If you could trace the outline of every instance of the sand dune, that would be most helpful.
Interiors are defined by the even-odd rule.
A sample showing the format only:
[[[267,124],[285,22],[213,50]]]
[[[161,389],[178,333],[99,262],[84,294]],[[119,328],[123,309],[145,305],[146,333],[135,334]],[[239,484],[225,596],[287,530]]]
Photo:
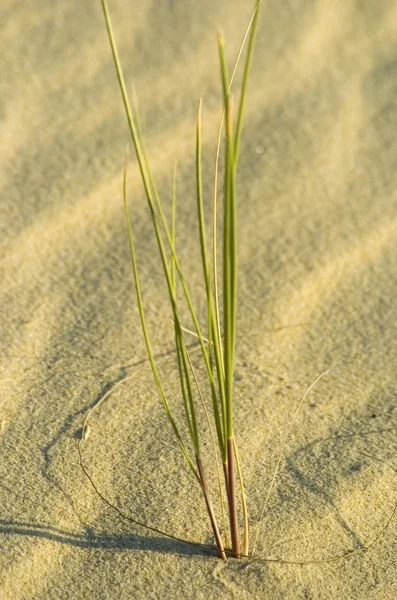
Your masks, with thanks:
[[[163,413],[147,364],[135,300],[121,196],[122,167],[128,134],[99,1],[87,3],[47,1],[33,5],[7,0],[0,9],[1,68],[0,97],[0,357],[0,419],[2,448],[0,462],[0,600],[92,598],[385,599],[396,599],[397,405],[396,383],[397,337],[397,168],[396,1],[264,0],[248,96],[239,175],[239,329],[236,372],[236,428],[248,494],[252,533],[258,540],[256,558],[222,563],[208,545],[214,543],[202,498],[182,460]],[[173,162],[178,159],[178,242],[198,307],[203,303],[195,208],[194,149],[196,101],[203,94],[204,192],[210,206],[214,156],[221,100],[215,30],[224,28],[229,58],[235,57],[252,9],[252,2],[194,0],[139,3],[109,0],[127,80],[136,86],[151,163],[164,198],[170,199]],[[129,190],[149,323],[172,402],[178,406],[170,315],[137,166],[132,159],[129,174]],[[296,418],[262,523],[257,525],[285,433],[305,390],[319,374],[335,367],[313,390]],[[84,464],[101,493],[127,516],[198,545],[190,545],[129,522],[100,499],[81,469],[78,449],[83,423],[90,410],[90,435],[82,445]]]

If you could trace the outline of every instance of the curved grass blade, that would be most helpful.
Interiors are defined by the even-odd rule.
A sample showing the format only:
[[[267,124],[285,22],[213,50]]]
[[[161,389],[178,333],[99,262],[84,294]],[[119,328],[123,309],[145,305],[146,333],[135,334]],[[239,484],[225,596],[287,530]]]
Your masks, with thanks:
[[[130,218],[127,201],[127,154],[126,158],[123,176],[123,198],[127,227],[130,250],[135,286],[138,307],[143,335],[149,360],[153,375],[161,397],[166,413],[184,456],[195,477],[199,480],[199,476],[197,471],[186,447],[183,441],[176,423],[174,419],[167,399],[161,381],[156,364],[148,332],[142,298],[134,241]]]

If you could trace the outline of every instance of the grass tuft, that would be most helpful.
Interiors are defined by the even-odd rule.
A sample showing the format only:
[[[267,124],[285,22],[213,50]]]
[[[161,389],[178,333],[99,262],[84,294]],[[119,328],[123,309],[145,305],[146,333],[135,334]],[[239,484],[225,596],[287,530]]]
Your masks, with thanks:
[[[237,228],[236,209],[237,201],[236,178],[243,122],[244,107],[261,1],[257,0],[253,13],[245,33],[231,76],[228,71],[223,33],[218,32],[218,45],[223,101],[216,156],[212,224],[212,254],[208,249],[203,200],[201,146],[202,114],[202,98],[198,103],[196,131],[196,196],[200,249],[207,317],[205,336],[199,321],[178,256],[176,229],[177,219],[176,204],[176,165],[173,178],[171,226],[167,222],[163,207],[148,160],[140,124],[138,105],[134,89],[131,104],[127,91],[109,12],[107,0],[101,0],[113,58],[132,140],[148,205],[171,309],[181,397],[187,434],[185,440],[171,409],[157,366],[147,326],[133,232],[127,200],[127,153],[123,178],[123,198],[134,281],[141,326],[151,369],[169,422],[187,464],[202,490],[217,548],[219,557],[225,560],[229,542],[226,524],[220,468],[217,472],[223,533],[218,527],[201,455],[202,433],[196,413],[200,404],[203,408],[214,448],[222,467],[228,509],[232,557],[249,556],[248,514],[243,479],[234,432],[233,405],[233,391],[236,342],[237,286]],[[192,333],[184,328],[181,319],[182,302],[187,306],[194,325],[193,333],[198,339],[210,393],[211,415],[207,406],[185,342],[186,333]],[[224,160],[222,266],[219,273],[217,262],[217,241],[216,237],[218,166],[223,139]],[[247,46],[242,80],[237,103],[231,93],[232,83],[245,45]],[[236,490],[236,469],[240,487],[243,540],[242,551],[240,546],[239,505]],[[222,293],[222,319],[220,309],[219,282]],[[182,294],[177,293],[180,287]]]

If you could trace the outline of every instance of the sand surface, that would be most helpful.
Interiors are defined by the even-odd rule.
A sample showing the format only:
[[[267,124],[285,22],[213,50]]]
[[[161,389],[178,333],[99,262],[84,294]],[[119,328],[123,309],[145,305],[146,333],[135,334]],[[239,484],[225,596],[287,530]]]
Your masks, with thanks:
[[[253,538],[258,537],[256,560],[220,562],[210,548],[212,536],[202,497],[180,456],[161,407],[147,365],[134,294],[121,193],[122,167],[128,134],[99,2],[44,0],[36,3],[5,0],[0,7],[0,231],[0,440],[0,600],[208,598],[265,599],[396,599],[397,518],[393,518],[397,497],[396,427],[397,299],[397,3],[393,0],[288,0],[264,0],[247,103],[239,178],[239,299],[236,380],[236,433],[244,470]],[[224,28],[230,60],[236,55],[253,3],[243,0],[173,0],[155,1],[111,0],[110,5],[127,80],[137,88],[150,160],[165,203],[169,202],[174,159],[178,160],[178,246],[200,316],[204,305],[196,228],[194,161],[195,112],[198,95],[204,96],[203,128],[204,190],[209,208],[220,103],[216,29]],[[136,163],[131,157],[129,192],[150,329],[172,403],[178,405],[170,314]],[[82,445],[84,464],[101,493],[125,514],[175,536],[203,545],[189,545],[128,522],[97,496],[79,464],[78,444],[84,420],[92,407],[90,434]],[[260,528],[258,523],[285,432],[303,393],[321,372],[338,365],[315,386],[295,421]],[[130,374],[131,378],[98,405],[103,396]]]

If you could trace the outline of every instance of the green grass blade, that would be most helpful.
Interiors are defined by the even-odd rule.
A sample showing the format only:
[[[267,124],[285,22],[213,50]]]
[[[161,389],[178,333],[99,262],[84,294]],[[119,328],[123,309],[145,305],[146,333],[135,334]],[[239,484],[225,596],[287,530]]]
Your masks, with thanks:
[[[120,89],[129,127],[136,153],[142,180],[148,201],[150,202],[152,197],[149,178],[145,170],[144,154],[140,145],[139,135],[130,105],[120,60],[115,39],[113,28],[108,7],[107,0],[101,0],[103,10],[113,58],[115,66]]]
[[[221,342],[215,322],[214,302],[211,284],[211,277],[207,252],[203,203],[202,184],[201,149],[201,126],[202,100],[201,97],[198,104],[196,136],[196,173],[197,195],[197,203],[201,257],[206,292],[207,306],[208,330],[209,334],[208,355],[215,358],[219,390],[221,416],[217,401],[216,394],[212,391],[213,409],[219,446],[224,460],[226,453],[226,449],[225,438],[226,434],[225,423],[225,408],[224,371],[221,350]]]
[[[183,337],[183,329],[177,321],[173,320],[174,328],[175,344],[177,355],[178,374],[186,421],[187,421],[189,433],[195,452],[196,457],[199,452],[199,439],[195,414],[194,404],[188,370],[186,361],[183,356],[184,352],[186,357],[186,347]],[[176,254],[176,162],[173,169],[172,192],[171,221],[171,236],[173,252],[171,259],[170,275],[172,292],[176,300],[176,274],[174,257]],[[136,110],[136,117],[139,121],[138,105],[135,97],[134,102],[134,106]],[[142,137],[140,125],[138,134]],[[145,154],[146,163],[148,164],[146,153]]]
[[[252,34],[252,29],[256,29],[259,16],[259,10],[263,0],[258,0],[247,27],[236,58],[229,84],[229,93],[247,40],[249,37],[249,47],[246,62],[244,69],[243,81],[238,112],[235,142],[235,169],[237,168],[237,164],[239,153],[245,93],[247,85],[254,45],[255,37],[255,30]],[[214,287],[214,306],[216,326],[218,332],[219,338],[221,338],[220,315],[217,270],[217,205],[218,173],[221,141],[225,112],[225,107],[222,112],[218,133],[215,162],[214,183],[213,208],[213,223],[212,228],[213,232],[212,253],[212,267]]]
[[[142,330],[149,360],[153,375],[160,394],[161,399],[170,423],[180,446],[183,454],[187,462],[197,479],[199,479],[198,473],[183,441],[167,400],[158,371],[152,349],[146,321],[142,298],[135,248],[132,229],[127,201],[127,160],[124,168],[123,181],[123,197],[127,227],[130,250],[131,259],[135,284],[136,295]]]
[[[257,28],[262,0],[257,0],[256,6],[247,29],[247,34],[249,30],[249,37],[246,60],[245,60],[243,76],[240,92],[240,98],[237,113],[235,133],[235,141],[234,143],[235,161],[234,167],[236,170],[239,156],[241,136],[243,120],[243,116],[247,86],[252,60]]]
[[[177,169],[177,162],[175,161],[174,165],[172,183],[172,197],[171,220],[171,237],[173,249],[173,253],[171,253],[171,280],[173,292],[176,298],[176,271],[175,264],[174,255],[176,255],[176,191]]]
[[[223,267],[224,341],[225,386],[226,404],[226,429],[228,438],[233,437],[233,412],[232,407],[233,387],[235,329],[236,293],[236,223],[234,161],[234,149],[232,125],[232,119],[231,100],[229,94],[228,70],[226,60],[223,34],[219,33],[218,40],[224,100],[226,115],[226,154],[225,177],[223,231]]]

